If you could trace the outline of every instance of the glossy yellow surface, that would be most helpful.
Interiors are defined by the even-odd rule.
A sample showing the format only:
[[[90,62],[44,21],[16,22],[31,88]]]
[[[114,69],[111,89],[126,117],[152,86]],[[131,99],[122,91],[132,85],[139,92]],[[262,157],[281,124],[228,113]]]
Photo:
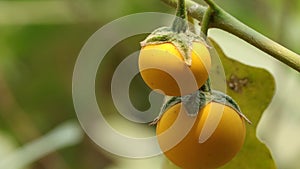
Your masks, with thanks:
[[[244,119],[233,109],[227,106],[225,106],[219,103],[211,102],[202,109],[199,112],[197,117],[192,117],[188,116],[181,103],[175,105],[166,111],[159,122],[158,121],[156,132],[159,144],[166,157],[176,165],[184,169],[211,169],[220,167],[230,161],[240,150],[244,142],[246,132]]]
[[[152,89],[157,90],[161,93],[172,96],[180,96],[192,93],[198,89],[206,82],[210,68],[211,64],[210,54],[207,48],[204,44],[194,42],[192,46],[192,50],[191,54],[192,62],[191,66],[188,66],[184,61],[183,57],[175,46],[171,43],[167,43],[151,45],[147,45],[141,49],[139,57],[139,67],[141,75],[146,84]]]

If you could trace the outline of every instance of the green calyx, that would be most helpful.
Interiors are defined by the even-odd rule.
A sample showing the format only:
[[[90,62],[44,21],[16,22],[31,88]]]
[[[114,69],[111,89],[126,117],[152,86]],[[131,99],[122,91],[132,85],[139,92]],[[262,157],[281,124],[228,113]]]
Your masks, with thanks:
[[[188,24],[187,20],[180,18],[176,17],[174,21],[173,20],[172,31],[173,31],[177,33],[184,32],[186,32],[188,28]]]
[[[143,47],[147,45],[153,45],[167,43],[172,43],[178,50],[183,57],[185,62],[188,66],[191,66],[192,62],[191,55],[193,42],[198,42],[203,43],[207,46],[206,42],[205,42],[204,38],[201,37],[187,30],[184,32],[174,32],[173,28],[167,27],[161,27],[152,32],[145,40],[141,42],[141,46]]]
[[[241,111],[241,110],[235,100],[228,95],[225,94],[219,91],[213,90],[212,91],[212,101],[218,103],[223,104],[232,108],[243,118],[250,124],[251,124],[251,122]]]
[[[154,120],[151,124],[152,125],[156,124],[160,119],[166,110],[175,105],[175,104],[182,103],[187,112],[188,115],[194,117],[198,115],[199,110],[200,110],[206,105],[211,102],[214,102],[222,104],[230,107],[233,109],[243,118],[249,123],[251,124],[251,122],[241,111],[237,103],[229,96],[219,91],[213,90],[210,91],[212,92],[201,91],[203,90],[197,90],[196,92],[189,95],[176,97],[169,97],[171,96],[166,97],[165,101],[162,107],[159,115]]]

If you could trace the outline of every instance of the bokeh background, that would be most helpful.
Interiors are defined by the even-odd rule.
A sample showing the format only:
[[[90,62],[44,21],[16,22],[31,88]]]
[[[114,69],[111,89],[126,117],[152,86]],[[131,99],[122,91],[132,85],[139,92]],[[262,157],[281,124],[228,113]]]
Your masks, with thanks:
[[[174,10],[159,0],[143,1],[137,0],[0,0],[0,7],[0,169],[81,169],[85,168],[94,169],[111,169],[160,168],[163,159],[161,156],[145,159],[130,159],[118,157],[108,153],[96,146],[84,133],[80,127],[73,107],[72,96],[72,74],[76,59],[83,45],[92,34],[104,25],[120,17],[139,12],[161,12],[174,14]],[[251,65],[265,68],[272,73],[276,81],[276,92],[272,102],[263,115],[259,126],[257,135],[270,149],[279,169],[300,169],[300,106],[299,102],[300,92],[300,74],[269,56],[237,38],[225,32],[213,29],[209,31],[209,36],[216,40],[227,55],[241,62]],[[218,0],[217,3],[234,16],[255,29],[296,52],[300,54],[300,0],[232,0],[224,1]],[[139,42],[144,39],[147,35],[139,35],[124,40],[115,46],[106,56],[99,71],[101,77],[96,80],[96,88],[97,97],[108,97],[107,102],[98,104],[102,109],[109,113],[105,115],[115,127],[126,132],[139,132],[143,133],[152,132],[154,128],[139,124],[133,124],[120,118],[110,99],[110,81],[114,70],[121,61],[127,56],[140,48]],[[145,110],[150,106],[147,97],[150,91],[144,84],[138,75],[132,83],[130,94],[133,104],[141,110]],[[204,2],[197,0],[200,4]]]

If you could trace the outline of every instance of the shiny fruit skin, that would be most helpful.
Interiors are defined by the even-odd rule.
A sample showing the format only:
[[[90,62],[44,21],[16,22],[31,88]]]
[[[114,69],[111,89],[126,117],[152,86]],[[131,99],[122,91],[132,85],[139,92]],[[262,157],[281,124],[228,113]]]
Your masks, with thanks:
[[[175,105],[166,111],[158,123],[157,126],[156,132],[159,144],[166,157],[176,165],[184,169],[212,169],[220,167],[230,161],[239,151],[244,143],[246,130],[244,119],[232,108],[216,102],[210,102],[200,110],[197,117],[188,116],[181,103]],[[202,143],[199,143],[199,137],[204,125],[213,126],[216,122],[219,123],[207,140]],[[186,129],[189,124],[191,127],[187,134],[182,136]]]
[[[173,96],[179,96],[186,95],[192,93],[200,88],[207,80],[211,64],[210,54],[205,44],[198,42],[194,42],[192,46],[192,50],[191,55],[192,63],[189,67],[185,62],[183,57],[180,53],[178,49],[171,43],[152,44],[144,46],[140,51],[139,60],[139,69],[142,77],[145,82],[151,89],[156,90],[166,95]]]

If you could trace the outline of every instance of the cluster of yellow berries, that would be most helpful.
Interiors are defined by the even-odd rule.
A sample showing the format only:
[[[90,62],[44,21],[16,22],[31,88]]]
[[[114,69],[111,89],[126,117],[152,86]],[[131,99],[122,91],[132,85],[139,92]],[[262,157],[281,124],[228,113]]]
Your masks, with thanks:
[[[230,161],[239,151],[244,143],[246,130],[245,125],[245,120],[241,114],[239,108],[211,99],[202,102],[194,115],[188,112],[188,108],[181,101],[168,107],[157,121],[156,132],[159,144],[166,157],[175,164],[184,169],[211,169],[220,167]],[[210,51],[206,42],[189,33],[183,32],[184,33],[173,32],[166,28],[163,28],[158,31],[154,31],[142,44],[142,48],[139,57],[139,67],[141,76],[147,85],[152,89],[167,96],[182,97],[195,94],[205,84],[209,77],[209,73],[211,68],[211,60]]]

